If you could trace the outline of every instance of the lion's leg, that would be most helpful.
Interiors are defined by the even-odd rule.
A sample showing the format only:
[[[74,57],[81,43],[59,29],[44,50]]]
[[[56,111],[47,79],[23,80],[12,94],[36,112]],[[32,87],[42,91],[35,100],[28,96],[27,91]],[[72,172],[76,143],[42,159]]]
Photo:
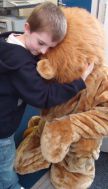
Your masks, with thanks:
[[[81,174],[79,173],[75,173],[67,171],[64,166],[59,163],[60,164],[53,164],[53,166],[51,168],[51,179],[52,183],[56,189],[86,189],[90,186],[93,181],[94,177],[94,171],[92,171],[92,174],[88,175]]]
[[[51,169],[51,178],[52,182],[56,189],[85,189],[89,188],[93,181],[95,176],[95,163],[94,165],[95,159],[97,159],[99,156],[99,152],[101,141],[101,139],[85,139],[81,138],[79,142],[76,143],[71,145],[69,152],[62,162],[58,164],[53,165]]]
[[[15,166],[16,172],[20,173],[18,174],[23,174],[32,173],[42,169],[48,168],[50,164],[45,160],[41,152],[40,144],[40,140],[42,129],[44,125],[44,124],[43,120],[40,120],[40,118],[36,116],[34,117],[32,117],[30,121],[28,126],[29,126],[24,135],[25,138],[23,140],[17,149],[16,157],[15,162]]]
[[[40,137],[36,135],[35,131],[32,132],[32,133],[25,138],[19,146],[17,150],[15,162],[15,166],[16,172],[20,173],[18,174],[23,174],[32,173],[42,169],[48,168],[50,164],[46,161],[42,155],[40,147]]]

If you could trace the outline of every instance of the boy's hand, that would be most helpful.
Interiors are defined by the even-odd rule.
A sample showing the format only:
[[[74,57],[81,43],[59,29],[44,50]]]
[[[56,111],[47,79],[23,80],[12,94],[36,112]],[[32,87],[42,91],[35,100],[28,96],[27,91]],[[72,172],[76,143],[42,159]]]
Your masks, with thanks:
[[[81,78],[85,81],[88,76],[90,75],[93,70],[94,66],[94,63],[93,63],[89,65],[88,65],[85,72],[82,74]]]

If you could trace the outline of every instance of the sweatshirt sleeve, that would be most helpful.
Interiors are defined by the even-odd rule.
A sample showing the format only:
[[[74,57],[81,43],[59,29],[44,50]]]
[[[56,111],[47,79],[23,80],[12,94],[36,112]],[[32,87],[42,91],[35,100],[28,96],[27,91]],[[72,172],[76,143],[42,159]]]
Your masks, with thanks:
[[[80,91],[85,88],[86,88],[84,81],[82,79],[76,80],[68,84],[61,84],[54,81],[53,82],[49,82],[41,77],[36,70],[35,65],[29,62],[25,65],[24,65],[19,69],[11,74],[11,80],[14,87],[15,88],[16,88],[18,94],[26,103],[36,107],[39,108],[50,108],[57,105],[61,104],[67,101],[73,97]]]

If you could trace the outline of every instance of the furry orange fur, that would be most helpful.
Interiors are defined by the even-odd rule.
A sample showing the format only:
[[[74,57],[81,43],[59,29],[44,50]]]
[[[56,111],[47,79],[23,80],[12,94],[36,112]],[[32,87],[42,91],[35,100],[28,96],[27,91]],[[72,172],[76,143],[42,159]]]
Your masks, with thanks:
[[[87,88],[77,95],[71,100],[61,105],[51,109],[42,111],[41,121],[33,121],[38,118],[31,118],[31,122],[34,127],[33,131],[25,138],[18,148],[17,153],[15,166],[17,171],[22,174],[36,171],[48,167],[51,163],[51,181],[56,189],[87,189],[93,181],[95,174],[95,168],[94,163],[97,158],[98,160],[101,143],[103,136],[108,136],[108,67],[104,63],[104,35],[103,30],[99,22],[84,9],[76,8],[62,8],[63,11],[67,19],[68,25],[67,34],[64,40],[55,48],[50,50],[38,63],[37,69],[40,74],[43,77],[47,79],[56,79],[57,81],[62,83],[71,81],[80,77],[87,64],[94,63],[95,65],[93,72],[86,81]],[[34,137],[38,141],[38,145],[31,144]],[[35,131],[35,127],[38,123],[39,132]],[[45,125],[41,123],[44,121]]]
[[[47,76],[43,74],[45,73],[46,75],[48,71],[50,76],[53,78],[62,83],[66,82],[70,82],[75,79],[78,79],[81,75],[86,67],[87,64],[93,63],[98,64],[98,65],[103,63],[104,61],[104,44],[103,33],[102,29],[96,19],[87,12],[86,10],[77,8],[64,8],[63,11],[67,19],[68,23],[67,34],[64,40],[58,46],[53,49],[52,49],[42,58],[47,58],[49,62],[42,61],[40,66],[39,62],[37,68],[39,72],[43,77],[47,78]],[[51,70],[51,74],[50,73],[50,69]]]

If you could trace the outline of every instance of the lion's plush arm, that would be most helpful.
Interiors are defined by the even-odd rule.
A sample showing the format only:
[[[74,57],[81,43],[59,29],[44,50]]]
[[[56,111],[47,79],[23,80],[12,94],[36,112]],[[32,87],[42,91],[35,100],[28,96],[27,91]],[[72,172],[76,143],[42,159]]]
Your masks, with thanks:
[[[43,131],[41,139],[41,148],[44,158],[50,162],[56,163],[59,162],[64,159],[65,156],[68,152],[70,146],[73,142],[77,142],[81,137],[85,138],[89,138],[95,139],[101,136],[108,136],[108,108],[106,107],[97,107],[87,112],[72,114],[61,119],[61,118],[45,125],[44,131]]]
[[[96,138],[102,136],[108,136],[108,107],[95,107],[95,108],[89,111],[81,113],[75,114],[72,115],[72,113],[70,116],[72,127],[75,127],[75,133],[76,131],[78,135],[84,138]]]
[[[44,127],[41,138],[41,150],[44,158],[49,162],[57,163],[58,162],[62,161],[66,154],[68,153],[70,145],[71,145],[72,140],[77,140],[80,138],[77,138],[77,133],[75,133],[74,129],[71,125],[71,121],[69,117],[70,116],[68,116],[58,119],[53,119],[55,120],[51,122],[47,122]]]

